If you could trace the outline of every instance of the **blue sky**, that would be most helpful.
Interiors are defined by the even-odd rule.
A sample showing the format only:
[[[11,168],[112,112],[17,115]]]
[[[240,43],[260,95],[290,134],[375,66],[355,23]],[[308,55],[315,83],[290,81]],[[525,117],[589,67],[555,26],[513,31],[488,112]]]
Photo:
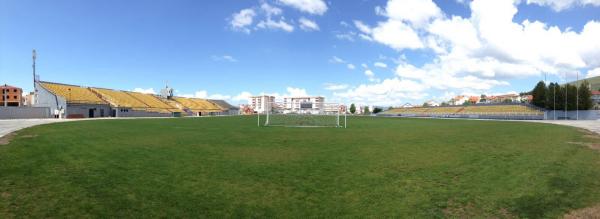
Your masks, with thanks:
[[[301,0],[145,1],[95,1],[61,0],[52,1],[0,0],[0,83],[7,83],[31,91],[31,51],[34,47],[38,52],[37,68],[42,80],[79,85],[156,92],[167,83],[176,89],[178,95],[225,99],[233,103],[245,103],[247,96],[265,93],[278,96],[303,95],[323,95],[330,101],[382,105],[399,105],[407,102],[420,103],[431,99],[441,101],[460,94],[492,94],[527,91],[546,74],[550,80],[574,79],[577,73],[582,77],[600,74],[600,1],[592,0],[452,1],[408,0],[344,1]]]

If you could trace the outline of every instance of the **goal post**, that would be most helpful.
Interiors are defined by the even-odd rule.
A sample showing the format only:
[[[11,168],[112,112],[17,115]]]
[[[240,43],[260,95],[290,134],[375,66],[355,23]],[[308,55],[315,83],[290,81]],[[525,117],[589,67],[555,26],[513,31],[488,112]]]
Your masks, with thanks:
[[[304,127],[337,127],[346,128],[346,110],[344,105],[337,103],[323,103],[301,102],[288,103],[284,102],[271,102],[266,104],[265,115],[262,119],[264,126]]]

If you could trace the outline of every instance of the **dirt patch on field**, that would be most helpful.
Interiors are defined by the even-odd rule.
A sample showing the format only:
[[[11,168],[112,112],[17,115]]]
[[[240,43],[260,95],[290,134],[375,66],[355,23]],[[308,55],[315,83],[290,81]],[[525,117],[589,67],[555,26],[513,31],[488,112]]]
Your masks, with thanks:
[[[0,145],[6,145],[17,135],[14,133],[10,133],[2,137],[0,137]]]
[[[578,145],[585,146],[591,149],[600,151],[600,143],[584,142],[566,142],[569,144],[573,144]]]
[[[579,130],[585,134],[584,137],[586,138],[600,140],[600,134],[593,132],[589,130],[580,128]]]
[[[581,209],[575,210],[565,215],[564,216],[565,219],[595,219],[600,218],[600,204],[595,206]]]
[[[2,137],[0,137],[0,145],[6,145],[10,143],[15,137],[22,138],[33,138],[38,136],[36,135],[18,135],[15,133],[10,133]]]
[[[573,144],[578,145],[585,146],[591,149],[595,150],[600,151],[600,135],[596,133],[585,129],[579,128],[579,132],[580,130],[583,134],[584,133],[583,137],[592,141],[590,142],[566,142],[569,144]]]
[[[452,201],[448,201],[448,206],[443,210],[445,217],[450,218],[478,218],[485,214],[485,218],[517,218],[511,214],[507,209],[501,209],[492,215],[488,215],[481,209],[476,208],[473,204],[469,203],[465,205],[460,205]]]

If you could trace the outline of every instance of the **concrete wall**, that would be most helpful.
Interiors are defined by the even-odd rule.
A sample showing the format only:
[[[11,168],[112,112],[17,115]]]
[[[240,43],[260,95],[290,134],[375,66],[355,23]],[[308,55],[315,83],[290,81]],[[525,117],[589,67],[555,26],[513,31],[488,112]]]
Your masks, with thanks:
[[[140,111],[128,109],[119,109],[115,108],[117,117],[172,117],[174,116],[170,113],[162,113],[154,112]],[[122,111],[125,110],[127,111]]]
[[[17,119],[40,118],[51,118],[52,114],[50,113],[50,109],[46,107],[0,107],[0,119]]]
[[[37,90],[36,103],[33,105],[36,107],[45,107],[49,108],[51,113],[52,113],[57,109],[67,109],[66,99],[62,97],[58,96],[55,95],[47,90],[42,86],[38,83],[35,83],[35,89]]]
[[[239,115],[239,111],[238,109],[232,110],[234,109],[230,109],[228,110],[227,110],[219,112],[212,112],[205,114],[206,113],[201,114],[204,116],[206,115],[215,116],[222,116],[235,115]]]
[[[93,112],[93,118],[104,117],[110,117],[111,115],[111,109],[108,105],[94,104],[69,104],[66,113],[67,118],[90,118],[90,110],[94,111]]]
[[[561,111],[557,110],[557,111],[550,110],[545,112],[545,118],[548,120],[554,120],[556,117],[556,120],[566,120],[564,119],[574,120],[578,119],[581,120],[596,120],[600,119],[600,110],[580,110],[579,112],[575,111],[567,111],[565,115],[565,111]]]
[[[545,116],[541,115],[536,115],[532,114],[528,115],[524,114],[518,115],[520,114],[499,114],[495,115],[489,114],[484,115],[472,114],[377,114],[377,116],[392,117],[418,117],[441,118],[456,118],[479,119],[485,119],[508,120],[543,120]]]

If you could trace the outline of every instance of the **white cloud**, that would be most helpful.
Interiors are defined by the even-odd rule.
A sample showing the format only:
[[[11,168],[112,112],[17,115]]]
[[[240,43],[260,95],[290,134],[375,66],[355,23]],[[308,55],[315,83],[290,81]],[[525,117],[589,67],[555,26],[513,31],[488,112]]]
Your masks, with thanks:
[[[366,34],[364,38],[368,40],[371,39],[375,41],[391,47],[392,48],[397,50],[410,49],[419,49],[424,47],[416,31],[408,25],[401,21],[393,20],[388,20],[388,21],[380,23],[375,27],[371,29],[370,33],[362,32]]]
[[[134,87],[133,92],[136,92],[148,94],[156,94],[156,91],[152,88],[146,88],[148,89],[140,88],[135,88]]]
[[[233,14],[231,19],[230,22],[231,27],[236,30],[240,30],[245,32],[247,33],[251,32],[249,28],[246,27],[250,26],[253,22],[253,20],[256,15],[256,13],[253,9],[249,8],[247,9],[243,9],[238,12]]]
[[[363,21],[355,20],[354,21],[355,27],[362,32],[368,34],[370,34],[372,31],[370,27],[362,22]]]
[[[225,55],[219,56],[213,55],[212,57],[213,61],[220,61],[233,62],[237,62],[238,60],[234,58],[235,57],[229,55]]]
[[[211,99],[227,100],[232,98],[230,97],[232,96],[220,94],[215,94],[209,95],[207,91],[205,90],[201,90],[197,91],[192,94],[180,94],[179,96],[191,98]]]
[[[282,14],[282,10],[280,8],[272,6],[265,2],[263,2],[260,7],[265,12],[268,17],[275,15],[280,15]]]
[[[329,61],[329,62],[334,63],[341,64],[346,62],[342,59],[336,56],[333,56]]]
[[[348,63],[350,64],[347,64],[347,68],[351,70],[354,70],[356,67],[352,64]]]
[[[350,86],[346,84],[345,84],[326,83],[324,86],[326,87],[323,89],[335,91],[336,90],[343,90],[348,88]]]
[[[387,64],[380,62],[375,62],[374,65],[376,67],[383,68],[387,68]]]
[[[554,10],[558,12],[575,6],[584,6],[589,5],[596,6],[600,6],[600,0],[526,0],[527,4],[537,4],[543,6],[548,6],[552,8]]]
[[[418,48],[431,50],[436,54],[432,60],[418,67],[407,63],[405,58],[396,60],[396,75],[401,80],[411,80],[435,91],[463,93],[468,92],[485,92],[496,87],[509,85],[508,79],[535,77],[542,73],[559,74],[566,72],[576,72],[582,69],[593,69],[588,74],[593,75],[597,74],[595,69],[600,67],[600,26],[600,22],[589,21],[579,33],[569,29],[564,30],[538,21],[526,20],[520,23],[513,22],[513,18],[518,11],[515,1],[499,1],[475,0],[470,3],[471,13],[470,19],[458,16],[446,17],[441,14],[430,13],[426,16],[413,16],[406,14],[394,15],[386,8],[387,21],[380,22],[373,28],[356,27],[364,34],[369,34],[377,42],[399,51]],[[412,43],[407,43],[410,37],[397,37],[403,35],[391,32],[404,29],[414,32]],[[397,0],[392,0],[387,4],[390,5]]]
[[[270,18],[267,18],[267,20],[260,21],[257,25],[258,28],[267,29],[278,29],[283,30],[287,32],[292,32],[294,31],[294,27],[290,24],[285,21],[284,18],[282,18],[278,21],[274,21]]]
[[[388,0],[385,10],[385,15],[392,20],[401,21],[405,21],[410,23],[416,27],[424,26],[430,19],[442,17],[442,12],[432,0]]]
[[[199,90],[201,91],[197,91],[193,94],[181,94],[182,97],[193,98],[200,98],[204,99],[208,97],[208,92],[204,90]]]
[[[408,100],[416,100],[421,99],[427,96],[426,92],[427,87],[417,82],[410,80],[395,78],[383,80],[381,83],[369,84],[362,84],[355,88],[346,90],[345,92],[334,92],[334,96],[340,98],[344,99],[349,103],[384,105],[397,105]]]
[[[354,36],[357,34],[353,32],[349,32],[347,33],[339,33],[335,34],[335,37],[338,39],[342,40],[346,40],[352,42],[354,41]]]
[[[319,28],[318,24],[311,20],[307,19],[303,17],[302,17],[298,20],[300,24],[300,28],[306,31],[315,31],[319,30]]]
[[[586,78],[588,78],[600,76],[600,68],[594,68],[596,69],[589,70],[586,75]]]
[[[224,100],[227,100],[231,98],[231,96],[229,95],[217,94],[213,94],[209,96],[208,95],[208,99]]]
[[[364,72],[365,76],[367,76],[368,80],[372,82],[378,82],[381,80],[375,77],[375,73],[371,70],[370,69],[366,69]]]
[[[232,100],[238,102],[247,102],[250,97],[253,96],[250,92],[244,91],[239,94],[233,97]]]
[[[284,95],[286,96],[293,97],[298,97],[309,96],[305,89],[299,88],[289,87],[287,87],[286,91],[287,89],[288,94]]]
[[[326,4],[323,0],[279,0],[278,2],[285,5],[295,8],[303,12],[310,13],[308,14],[323,15],[328,9],[328,8]]]

